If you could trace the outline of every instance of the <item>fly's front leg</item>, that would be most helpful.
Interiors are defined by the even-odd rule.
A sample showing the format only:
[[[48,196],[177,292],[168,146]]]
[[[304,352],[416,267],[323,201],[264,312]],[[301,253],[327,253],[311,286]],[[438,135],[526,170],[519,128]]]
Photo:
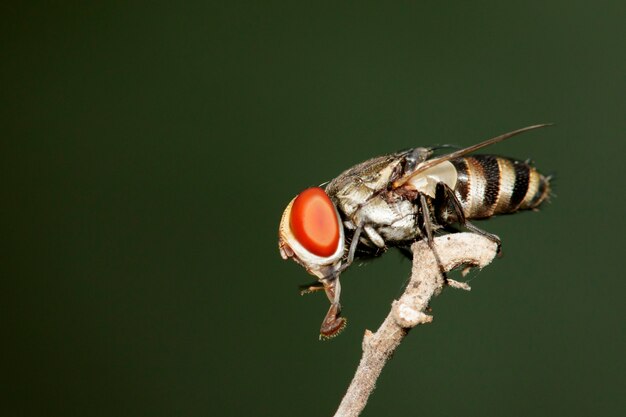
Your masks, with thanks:
[[[363,226],[361,223],[355,230],[354,234],[353,234],[347,258],[346,260],[339,270],[339,273],[343,272],[346,269],[352,264],[354,260],[355,252],[359,242],[360,236],[363,230]]]
[[[300,295],[303,295],[315,292],[322,290],[324,290],[324,286],[321,282],[317,281],[315,281],[315,282],[307,284],[301,285],[299,287],[300,291]]]
[[[357,245],[358,245],[360,236],[363,229],[363,225],[359,225],[356,229],[353,235],[348,255],[345,265],[342,269],[344,269],[348,266],[353,262],[356,249]]]
[[[324,290],[331,304],[329,309],[322,323],[320,330],[320,339],[325,340],[333,337],[340,333],[346,325],[347,321],[345,318],[340,317],[341,307],[339,302],[340,288],[340,283],[338,278],[331,278],[329,279],[324,279],[317,282],[300,286],[300,294],[302,295],[319,291]]]
[[[320,330],[320,339],[325,340],[336,336],[344,329],[347,323],[347,319],[340,317],[341,307],[339,302],[340,290],[341,290],[340,283],[338,278],[322,279],[321,282],[331,305],[322,323]]]

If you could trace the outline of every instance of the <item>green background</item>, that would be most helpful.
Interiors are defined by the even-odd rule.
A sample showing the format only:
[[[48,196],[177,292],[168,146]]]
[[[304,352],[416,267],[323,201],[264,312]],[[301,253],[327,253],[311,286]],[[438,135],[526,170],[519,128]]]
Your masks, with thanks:
[[[297,285],[311,281],[301,266],[279,259],[276,227],[285,204],[303,188],[324,182],[360,160],[409,147],[448,143],[466,146],[495,135],[535,123],[553,122],[557,125],[491,147],[490,152],[534,161],[545,174],[556,174],[553,200],[539,212],[499,217],[478,225],[502,237],[504,256],[483,271],[470,274],[471,294],[449,289],[433,302],[434,323],[412,331],[385,370],[363,415],[496,416],[622,416],[625,411],[625,287],[620,256],[624,255],[624,135],[626,131],[626,4],[622,1],[487,1],[296,4],[289,2],[195,2],[176,4],[114,2],[4,5],[1,14],[1,228],[3,248],[0,260],[3,335],[1,416],[194,416],[233,415],[316,416],[333,414],[358,363],[364,329],[376,329],[409,275],[410,263],[393,250],[374,262],[348,270],[342,279],[344,312],[351,322],[344,334],[330,342],[318,342],[317,333],[328,302],[321,294],[299,297]]]

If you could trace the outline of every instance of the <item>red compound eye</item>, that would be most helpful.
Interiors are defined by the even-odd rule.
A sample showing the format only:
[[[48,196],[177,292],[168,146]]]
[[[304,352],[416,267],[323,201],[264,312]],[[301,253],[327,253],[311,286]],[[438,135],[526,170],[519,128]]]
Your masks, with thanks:
[[[314,187],[305,190],[298,195],[294,201],[291,211],[290,220],[290,226],[293,233],[298,242],[306,249],[313,254],[323,257],[328,257],[334,254],[338,247],[340,233],[339,228],[340,226],[336,211],[332,202],[322,188]]]

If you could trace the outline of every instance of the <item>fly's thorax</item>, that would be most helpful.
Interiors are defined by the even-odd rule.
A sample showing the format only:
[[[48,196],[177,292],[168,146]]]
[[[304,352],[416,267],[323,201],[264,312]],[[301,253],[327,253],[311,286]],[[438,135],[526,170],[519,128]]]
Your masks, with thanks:
[[[327,186],[326,191],[339,209],[344,219],[344,223],[349,230],[354,230],[359,225],[364,226],[360,241],[368,246],[381,248],[401,242],[405,242],[416,238],[419,231],[417,224],[417,208],[414,203],[401,196],[388,192],[389,187],[398,176],[405,175],[406,162],[404,158],[411,153],[404,152],[374,159],[363,163],[344,172]],[[430,175],[439,175],[445,177],[448,182],[451,175],[446,175],[446,170],[435,166],[433,169],[425,171],[425,175],[419,177],[430,179]],[[443,164],[449,171],[448,165]],[[431,180],[429,183],[437,184]],[[434,196],[434,185],[432,187]]]
[[[383,193],[379,193],[373,196],[364,204],[354,211],[344,223],[348,229],[353,230],[359,225],[363,225],[365,231],[361,236],[361,241],[368,246],[381,248],[414,239],[419,231],[417,224],[417,206],[407,199]]]
[[[383,226],[391,226],[396,225],[404,219],[412,217],[416,212],[416,206],[408,200],[400,198],[386,198],[381,195],[373,198],[367,205],[363,206],[358,215],[358,220],[363,224],[369,224]]]
[[[387,189],[389,184],[402,168],[402,160],[397,154],[392,154],[371,159],[355,166],[343,172],[329,183],[326,188],[326,192],[345,216],[350,220],[357,211],[371,200],[373,196]]]
[[[385,225],[378,225],[376,231],[384,240],[387,246],[394,246],[401,243],[414,240],[420,237],[420,229],[418,225],[418,218],[416,206],[411,204],[412,213],[403,216],[399,216],[393,224]]]
[[[361,210],[363,206],[367,204],[371,200],[374,193],[367,185],[359,181],[356,181],[352,183],[346,183],[343,188],[339,189],[333,194],[329,194],[335,205],[346,218],[355,221],[355,214]]]
[[[391,154],[370,159],[360,163],[344,171],[330,182],[326,188],[327,193],[331,196],[337,193],[348,185],[357,182],[361,182],[366,184],[374,190],[386,187],[390,179],[398,169],[402,162],[402,154]]]

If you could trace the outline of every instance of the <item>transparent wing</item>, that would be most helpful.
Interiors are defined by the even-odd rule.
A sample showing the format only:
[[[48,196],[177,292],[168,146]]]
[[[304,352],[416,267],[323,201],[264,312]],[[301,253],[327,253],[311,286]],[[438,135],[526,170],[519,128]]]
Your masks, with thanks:
[[[430,159],[420,164],[415,171],[393,182],[392,188],[398,188],[400,187],[422,172],[439,164],[468,154],[476,151],[480,149],[505,140],[512,137],[525,132],[553,125],[549,123],[546,124],[542,124],[534,125],[523,128],[500,135],[463,149],[441,156]]]

